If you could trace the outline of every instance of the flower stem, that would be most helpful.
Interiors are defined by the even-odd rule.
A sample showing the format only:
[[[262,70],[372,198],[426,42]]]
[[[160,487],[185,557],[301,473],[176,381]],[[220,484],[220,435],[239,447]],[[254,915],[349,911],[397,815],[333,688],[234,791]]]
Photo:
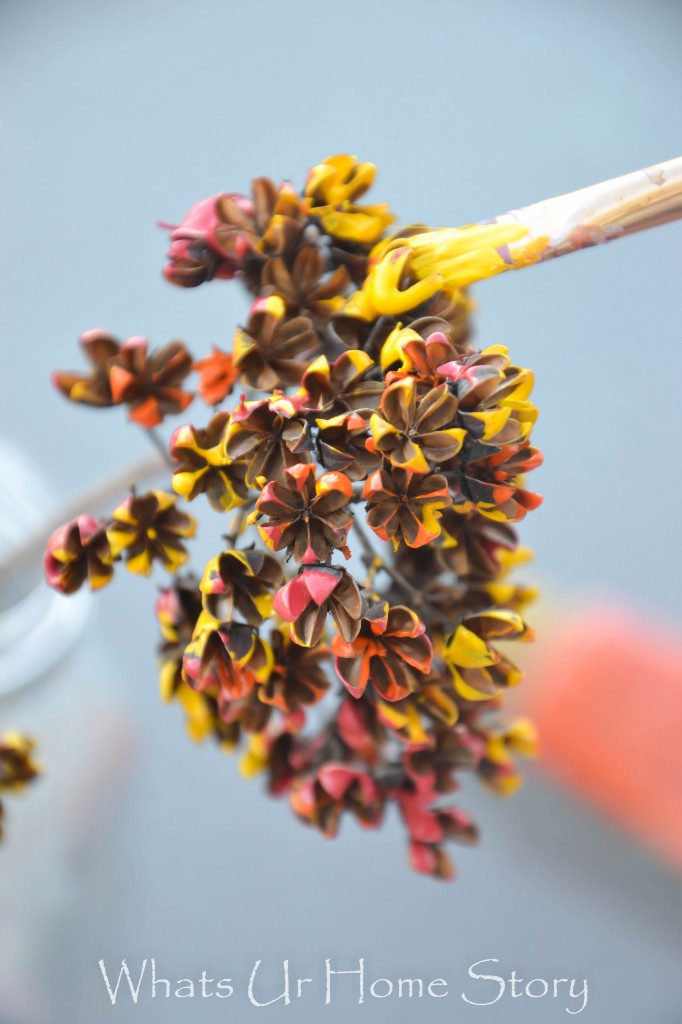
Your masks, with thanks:
[[[148,427],[143,430],[156,449],[162,456],[167,466],[172,469],[176,467],[167,445],[154,427]]]

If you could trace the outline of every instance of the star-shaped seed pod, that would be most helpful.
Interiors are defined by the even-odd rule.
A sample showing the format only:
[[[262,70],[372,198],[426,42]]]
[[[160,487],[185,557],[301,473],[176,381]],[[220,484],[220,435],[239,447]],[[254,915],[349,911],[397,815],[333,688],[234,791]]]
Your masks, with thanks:
[[[350,284],[350,276],[344,267],[338,267],[327,276],[325,263],[318,248],[307,245],[299,249],[292,264],[288,266],[286,260],[281,257],[272,258],[265,264],[261,277],[261,286],[263,291],[278,295],[284,301],[288,315],[305,315],[321,326],[342,307]]]
[[[470,817],[456,808],[444,808],[438,805],[434,806],[439,794],[434,792],[415,792],[406,787],[398,795],[398,803],[410,837],[410,863],[414,870],[445,880],[450,880],[454,875],[454,866],[440,845],[447,839],[453,839],[469,846],[478,841],[478,832]]]
[[[496,729],[487,734],[484,753],[478,766],[478,771],[486,786],[501,796],[509,796],[522,785],[523,780],[517,769],[513,756],[515,754],[525,757],[533,758],[538,756],[539,747],[537,729],[531,721],[525,718],[518,718],[507,729]]]
[[[406,771],[416,790],[422,792],[449,793],[459,788],[455,776],[456,772],[464,768],[471,769],[476,767],[484,754],[485,746],[461,724],[449,729],[440,724],[428,732],[426,742],[409,744],[403,755],[403,761]]]
[[[186,562],[189,556],[182,541],[195,535],[196,523],[193,517],[178,510],[174,496],[158,490],[152,490],[140,496],[134,494],[120,504],[112,514],[111,521],[107,529],[107,537],[114,558],[124,557],[127,570],[136,574],[149,575],[154,561],[160,561],[168,571],[174,572]]]
[[[304,647],[315,647],[322,637],[329,612],[343,639],[353,640],[360,630],[365,603],[358,584],[347,571],[331,566],[316,565],[302,568],[296,576],[276,592],[273,604],[274,609],[284,621],[290,623],[290,634],[293,641]]]
[[[511,365],[506,346],[497,345],[441,365],[438,370],[449,382],[451,390],[458,400],[458,422],[467,429],[469,436],[481,443],[481,451],[527,440],[538,415],[537,407],[528,399],[534,384],[534,376],[530,370]]]
[[[283,570],[278,560],[268,553],[256,549],[244,551],[230,549],[213,558],[207,563],[200,585],[204,609],[219,623],[232,623],[236,611],[250,626],[257,627],[272,614],[273,590],[284,582]]]
[[[274,664],[268,679],[259,686],[257,691],[259,700],[285,714],[296,713],[320,702],[328,691],[331,684],[324,664],[330,655],[327,647],[319,645],[312,649],[301,646],[291,640],[286,629],[276,629],[271,632],[269,640],[273,652]]]
[[[106,521],[83,515],[58,528],[49,538],[43,560],[43,567],[47,583],[56,590],[64,594],[74,594],[86,581],[93,591],[106,585],[112,579],[114,558],[106,532]]]
[[[523,475],[542,464],[542,454],[528,443],[504,446],[498,451],[482,456],[475,443],[470,446],[466,445],[456,470],[450,471],[446,466],[446,474],[451,478],[454,503],[463,511],[475,509],[485,517],[502,522],[517,522],[524,518],[527,512],[536,508],[541,504],[542,498],[539,494],[526,490],[522,485]]]
[[[213,406],[217,405],[230,395],[239,374],[235,366],[232,353],[224,352],[216,346],[212,346],[212,351],[210,355],[194,363],[192,368],[199,373],[199,379],[197,387],[198,394],[207,405]]]
[[[21,792],[26,784],[32,782],[40,773],[40,768],[33,760],[32,755],[35,748],[34,742],[27,737],[17,732],[8,732],[0,736],[0,794]],[[5,814],[3,805],[0,801],[0,842],[4,837],[4,824]]]
[[[267,177],[253,180],[251,198],[235,192],[223,192],[201,201],[193,206],[178,227],[173,228],[164,276],[174,284],[185,287],[194,287],[215,277],[229,279],[239,272],[243,274],[266,259],[284,252],[302,235],[308,205],[297,196],[289,182],[276,187]]]
[[[112,395],[109,376],[110,363],[120,352],[120,342],[112,335],[100,329],[95,329],[83,333],[79,340],[87,361],[93,366],[90,375],[83,375],[75,372],[59,371],[52,374],[52,381],[55,387],[72,402],[101,407],[108,407],[118,404]]]
[[[230,459],[226,452],[226,436],[231,421],[229,413],[221,412],[214,415],[205,429],[199,429],[189,425],[183,425],[174,431],[169,446],[171,455],[179,464],[172,474],[172,488],[187,501],[191,501],[201,493],[205,493],[212,507],[221,512],[227,511],[244,503],[249,492],[245,483],[246,462]]]
[[[223,224],[219,214],[219,202],[226,194],[235,205],[242,207],[247,215],[253,213],[253,205],[250,199],[237,193],[221,193],[200,201],[192,206],[178,226],[160,225],[171,229],[170,246],[167,256],[168,262],[163,269],[164,277],[172,283],[181,287],[195,287],[214,278],[232,279],[240,268],[241,259],[232,260],[224,254],[215,237],[216,229]]]
[[[524,675],[492,646],[493,641],[517,640],[527,642],[534,640],[533,633],[518,613],[507,609],[490,608],[484,611],[467,614],[445,642],[443,655],[452,675],[456,691],[461,697],[471,701],[488,700],[496,696],[502,688],[517,685]]]
[[[183,674],[188,683],[201,692],[207,692],[217,699],[222,714],[229,702],[246,696],[257,683],[266,681],[273,665],[273,656],[270,648],[251,627],[238,623],[228,624],[219,622],[205,611],[198,618],[193,638],[186,648],[183,659]]]
[[[271,391],[278,387],[298,385],[311,357],[319,350],[319,339],[311,320],[304,316],[288,317],[284,300],[278,295],[257,298],[252,306],[246,328],[238,328],[233,340],[234,363],[246,384],[263,391]]]
[[[301,379],[304,409],[318,412],[327,418],[352,411],[368,417],[376,409],[385,390],[384,382],[371,376],[376,371],[374,361],[364,352],[358,349],[352,349],[343,353],[330,365],[325,356],[318,357],[307,369]]]
[[[518,538],[513,526],[503,522],[498,522],[480,514],[477,510],[463,511],[448,509],[443,511],[441,523],[444,538],[437,553],[441,564],[452,571],[460,578],[492,579],[504,573],[508,557],[515,552],[518,546]]]
[[[348,558],[347,537],[353,518],[347,507],[352,494],[352,484],[348,477],[339,472],[326,472],[316,479],[316,467],[309,463],[295,465],[284,469],[284,482],[271,481],[267,484],[256,502],[256,511],[250,521],[257,522],[262,537],[271,549],[277,551],[286,550],[288,558],[293,557],[297,562],[312,563],[329,559],[335,549],[340,549]]]
[[[326,469],[341,471],[352,481],[364,480],[369,473],[379,468],[383,460],[379,453],[368,451],[366,445],[369,434],[368,422],[356,411],[329,418],[319,418],[315,421],[318,431],[316,446],[319,460]]]
[[[262,479],[261,487],[269,480],[281,479],[284,467],[310,461],[309,451],[311,446],[307,422],[301,414],[299,401],[277,392],[270,398],[257,401],[246,401],[245,397],[232,415],[226,439],[226,452],[231,459],[247,461],[246,484],[250,487],[258,486],[257,480]]]
[[[431,642],[426,634],[426,626],[411,609],[401,605],[390,607],[387,602],[380,602],[369,608],[364,616],[357,636],[351,642],[338,635],[332,639],[331,649],[334,655],[336,672],[346,688],[355,698],[360,698],[370,682],[381,697],[390,702],[400,700],[417,688],[430,668],[433,654]]]
[[[225,749],[231,749],[239,739],[239,727],[224,722],[219,714],[217,699],[206,692],[197,691],[189,685],[183,674],[183,659],[186,647],[191,642],[198,619],[202,612],[201,593],[193,576],[176,578],[172,587],[160,591],[155,610],[162,636],[162,642],[158,648],[158,659],[160,671],[159,681],[161,698],[166,703],[177,702],[184,712],[186,732],[193,742],[200,743],[212,735]]]
[[[438,370],[439,366],[449,360],[454,360],[461,354],[449,339],[450,328],[447,322],[437,317],[423,317],[413,321],[407,328],[400,323],[392,330],[383,344],[380,356],[380,364],[386,375],[387,382],[391,383],[411,374],[418,380],[421,393],[442,383],[446,379]]]
[[[530,371],[511,365],[506,347],[501,345],[491,346],[481,352],[459,353],[441,330],[434,330],[441,322],[433,318],[425,318],[414,323],[420,327],[396,328],[389,336],[382,349],[381,362],[383,367],[396,367],[387,373],[386,380],[390,384],[409,376],[416,380],[419,396],[447,381],[449,392],[457,399],[456,425],[466,430],[470,439],[478,441],[481,457],[504,445],[520,442],[527,438],[537,417],[537,408],[528,399],[535,379]]]
[[[33,760],[32,755],[35,749],[35,743],[30,739],[22,734],[12,731],[0,735],[0,793],[17,792],[40,774],[40,768]]]
[[[130,418],[143,427],[150,428],[160,424],[166,415],[174,415],[183,411],[193,401],[193,395],[179,387],[192,370],[192,357],[183,343],[178,340],[148,354],[148,343],[145,338],[135,336],[124,342],[110,368],[109,376],[112,395],[116,403],[128,404]]]
[[[410,377],[395,382],[384,392],[378,412],[370,417],[371,438],[367,443],[368,450],[379,452],[395,467],[417,473],[427,473],[444,462],[454,458],[460,450],[466,435],[466,430],[452,426],[457,412],[457,399],[449,393],[447,383],[432,389],[419,400],[416,380]]]
[[[377,169],[372,163],[359,163],[353,155],[340,154],[329,157],[311,169],[307,177],[304,192],[309,202],[311,217],[318,219],[326,232],[338,239],[363,245],[373,245],[396,217],[390,213],[387,203],[368,205],[355,202],[372,186]]]
[[[367,502],[367,523],[381,539],[392,542],[395,551],[402,542],[413,548],[421,547],[433,541],[441,532],[439,520],[442,511],[452,503],[446,478],[438,474],[417,474],[394,468],[391,472],[382,469],[373,473],[365,483],[363,494]]]
[[[169,703],[182,685],[182,660],[185,648],[192,638],[196,623],[202,610],[201,596],[196,579],[190,576],[175,579],[172,586],[161,590],[156,601],[155,612],[161,633],[162,641],[158,648],[158,658],[160,669],[159,683],[162,699]]]
[[[284,253],[301,239],[309,206],[296,192],[290,182],[284,182],[277,186],[267,177],[253,179],[251,199],[244,201],[244,197],[236,197],[227,192],[217,198],[216,207],[219,223],[214,230],[215,245],[222,258],[241,270],[247,270],[250,263],[262,263],[267,259]]]
[[[328,838],[337,836],[341,815],[348,810],[364,828],[374,828],[380,825],[383,812],[384,799],[375,781],[369,773],[342,763],[328,762],[319,769],[314,777],[297,781],[292,787],[290,800],[292,808],[301,820],[317,828]]]

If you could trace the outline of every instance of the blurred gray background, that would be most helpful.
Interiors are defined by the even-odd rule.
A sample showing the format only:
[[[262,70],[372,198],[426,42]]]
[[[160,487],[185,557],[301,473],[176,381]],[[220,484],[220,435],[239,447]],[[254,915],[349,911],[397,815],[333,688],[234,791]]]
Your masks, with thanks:
[[[98,414],[68,406],[49,386],[50,371],[82,364],[75,340],[83,329],[101,325],[122,337],[144,333],[156,344],[181,336],[197,354],[228,344],[247,302],[236,286],[220,282],[189,292],[170,287],[160,276],[167,241],[155,220],[177,222],[193,202],[221,190],[243,190],[260,173],[301,183],[308,167],[331,153],[349,151],[380,166],[374,201],[389,200],[403,222],[466,223],[675,156],[682,150],[681,8],[674,0],[578,2],[349,2],[200,0],[101,4],[4,1],[0,6],[0,205],[2,209],[0,436],[21,446],[50,478],[56,500],[145,449],[145,439],[115,411]],[[313,993],[286,1011],[292,1021],[432,1021],[554,1022],[567,1019],[563,1000],[506,997],[490,1008],[468,1006],[460,998],[469,964],[494,956],[507,976],[589,978],[590,998],[581,1021],[674,1024],[682,1019],[680,888],[678,878],[534,775],[519,797],[502,804],[467,786],[461,801],[484,825],[480,850],[455,852],[462,877],[449,887],[412,875],[404,864],[402,828],[392,818],[379,834],[362,834],[348,821],[338,842],[327,844],[238,776],[235,762],[185,740],[179,712],[158,701],[153,653],[153,587],[121,574],[100,598],[81,650],[56,675],[0,708],[0,725],[44,726],[56,778],[66,749],[83,744],[84,758],[11,811],[13,842],[0,856],[0,897],[12,893],[16,870],[25,870],[25,903],[14,898],[29,955],[23,966],[5,958],[5,1022],[250,1020],[243,982],[259,957],[273,982],[276,963],[289,956],[293,971],[316,978]],[[537,550],[537,564],[525,575],[545,583],[549,602],[538,617],[603,593],[674,624],[682,610],[679,543],[682,320],[679,224],[480,285],[477,334],[481,344],[505,343],[517,362],[535,368],[541,416],[535,434],[547,462],[534,481],[547,503],[522,526],[523,539]],[[242,990],[230,1001],[154,999],[110,1006],[97,967],[154,956],[164,977],[231,976]],[[448,1000],[356,1002],[340,984],[333,1006],[322,1006],[324,959],[349,968],[364,955],[369,977],[445,977],[452,983]],[[74,825],[83,791],[88,809]]]

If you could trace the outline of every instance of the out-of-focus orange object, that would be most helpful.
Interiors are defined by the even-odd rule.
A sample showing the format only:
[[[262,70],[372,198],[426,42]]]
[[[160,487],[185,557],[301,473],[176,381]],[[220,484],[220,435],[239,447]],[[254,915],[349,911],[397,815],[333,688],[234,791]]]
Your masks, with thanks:
[[[593,607],[572,620],[538,658],[532,673],[539,683],[533,690],[529,711],[539,727],[542,765],[562,783],[682,868],[682,634],[677,634],[639,616],[610,607]]]

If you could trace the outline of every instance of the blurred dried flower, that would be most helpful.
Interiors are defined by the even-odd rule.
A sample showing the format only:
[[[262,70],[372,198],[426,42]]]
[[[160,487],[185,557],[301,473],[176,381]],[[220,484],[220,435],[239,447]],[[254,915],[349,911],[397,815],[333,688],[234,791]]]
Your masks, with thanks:
[[[114,558],[106,532],[107,523],[82,514],[74,520],[58,528],[49,538],[43,560],[44,572],[48,585],[65,594],[75,593],[86,581],[93,591],[107,584],[112,579]]]
[[[199,373],[198,392],[203,401],[208,405],[217,405],[230,395],[239,374],[235,366],[232,353],[226,353],[216,346],[213,346],[211,355],[193,363],[193,369]]]

